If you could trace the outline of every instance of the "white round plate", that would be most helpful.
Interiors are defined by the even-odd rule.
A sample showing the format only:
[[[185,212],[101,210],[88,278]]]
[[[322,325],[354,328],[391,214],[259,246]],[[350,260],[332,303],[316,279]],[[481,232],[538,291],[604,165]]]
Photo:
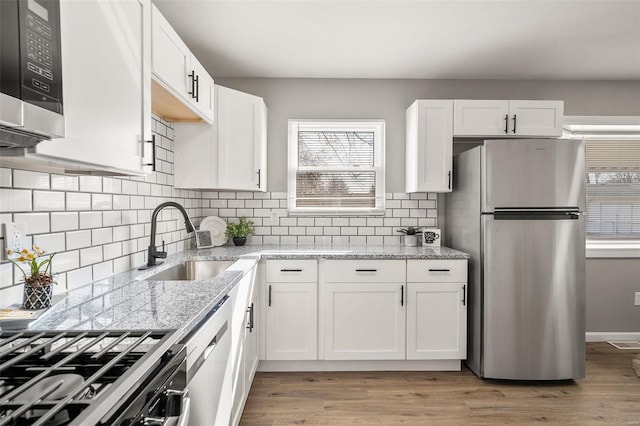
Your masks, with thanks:
[[[219,217],[215,216],[208,216],[202,220],[199,230],[210,230],[213,246],[221,246],[225,244],[228,239],[225,233],[227,224],[224,220]]]

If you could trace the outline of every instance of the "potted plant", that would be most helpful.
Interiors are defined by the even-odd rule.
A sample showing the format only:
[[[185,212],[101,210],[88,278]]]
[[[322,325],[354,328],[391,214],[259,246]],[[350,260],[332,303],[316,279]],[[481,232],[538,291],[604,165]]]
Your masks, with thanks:
[[[408,226],[410,227],[398,229],[397,232],[405,233],[405,246],[416,246],[418,239],[418,235],[422,233],[421,228],[417,228],[412,226]]]
[[[52,260],[55,254],[48,255],[39,246],[34,245],[32,250],[24,248],[19,248],[15,250],[7,249],[7,258],[20,269],[23,274],[24,282],[23,309],[35,310],[47,308],[51,305],[52,295],[52,287],[55,283],[52,274],[49,272]],[[27,265],[25,268],[20,265]]]
[[[236,246],[243,246],[246,242],[247,236],[250,236],[254,234],[253,221],[247,220],[244,216],[240,217],[238,223],[228,223],[225,233],[228,237],[232,237],[233,241]]]

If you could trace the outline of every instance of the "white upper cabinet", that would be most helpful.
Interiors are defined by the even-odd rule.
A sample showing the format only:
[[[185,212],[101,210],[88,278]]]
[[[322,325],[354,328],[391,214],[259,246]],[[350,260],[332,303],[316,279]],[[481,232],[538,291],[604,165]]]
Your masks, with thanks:
[[[406,116],[406,192],[451,192],[452,182],[453,114],[453,100],[417,100],[407,109]]]
[[[152,70],[154,82],[153,89],[154,112],[170,121],[204,121],[210,123],[214,121],[213,100],[213,79],[196,58],[157,8],[153,5],[152,18]]]
[[[220,86],[215,86],[214,94],[216,117],[213,125],[194,123],[175,123],[174,166],[174,186],[178,188],[201,189],[218,189],[266,192],[267,152],[267,108],[262,98]]]
[[[148,165],[152,163],[150,76],[150,45],[151,5],[149,0],[121,1],[86,1],[64,0],[60,3],[62,59],[63,95],[66,137],[40,142],[29,156],[63,164],[68,168],[119,174],[143,174],[152,170]]]
[[[562,135],[562,125],[564,110],[564,101],[515,100],[454,100],[454,123],[453,136],[493,137],[558,137]]]
[[[253,191],[266,191],[266,141],[267,111],[266,106],[262,98],[225,87],[217,86],[218,130],[218,166],[219,170],[218,179],[220,188]]]

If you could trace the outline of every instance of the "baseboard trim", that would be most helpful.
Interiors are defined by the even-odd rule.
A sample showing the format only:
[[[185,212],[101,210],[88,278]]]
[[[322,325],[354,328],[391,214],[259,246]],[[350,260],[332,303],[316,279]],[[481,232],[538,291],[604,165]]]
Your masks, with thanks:
[[[258,367],[258,371],[263,372],[311,372],[334,371],[461,371],[461,360],[402,360],[394,361],[390,360],[378,361],[272,361],[260,360]]]
[[[616,341],[640,341],[640,332],[586,332],[586,342]]]

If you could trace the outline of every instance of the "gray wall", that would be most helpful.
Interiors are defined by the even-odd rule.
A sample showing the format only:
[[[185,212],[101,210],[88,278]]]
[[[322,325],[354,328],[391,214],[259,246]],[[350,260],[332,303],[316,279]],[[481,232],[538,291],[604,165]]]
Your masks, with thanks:
[[[386,192],[404,192],[404,169],[405,109],[416,99],[455,99],[542,99],[565,100],[565,115],[640,115],[640,82],[542,81],[457,80],[385,80],[363,79],[224,79],[216,79],[217,84],[254,94],[263,97],[268,107],[268,191],[286,191],[287,119],[295,118],[381,118],[386,120]]]
[[[586,270],[586,310],[587,314],[586,329],[590,332],[640,332],[640,306],[634,306],[634,293],[640,291],[640,258],[627,259],[593,258],[587,259]]]
[[[217,79],[216,83],[263,97],[268,107],[268,165],[269,191],[286,191],[287,118],[381,118],[386,120],[386,191],[391,194],[404,192],[404,169],[405,109],[416,99],[456,99],[549,99],[565,101],[565,115],[608,115],[617,116],[640,115],[640,81],[527,81],[505,80],[363,80],[341,79]],[[640,259],[587,259],[587,332],[640,332],[640,307],[633,306],[633,291],[640,291]],[[458,151],[466,147],[456,146]]]

